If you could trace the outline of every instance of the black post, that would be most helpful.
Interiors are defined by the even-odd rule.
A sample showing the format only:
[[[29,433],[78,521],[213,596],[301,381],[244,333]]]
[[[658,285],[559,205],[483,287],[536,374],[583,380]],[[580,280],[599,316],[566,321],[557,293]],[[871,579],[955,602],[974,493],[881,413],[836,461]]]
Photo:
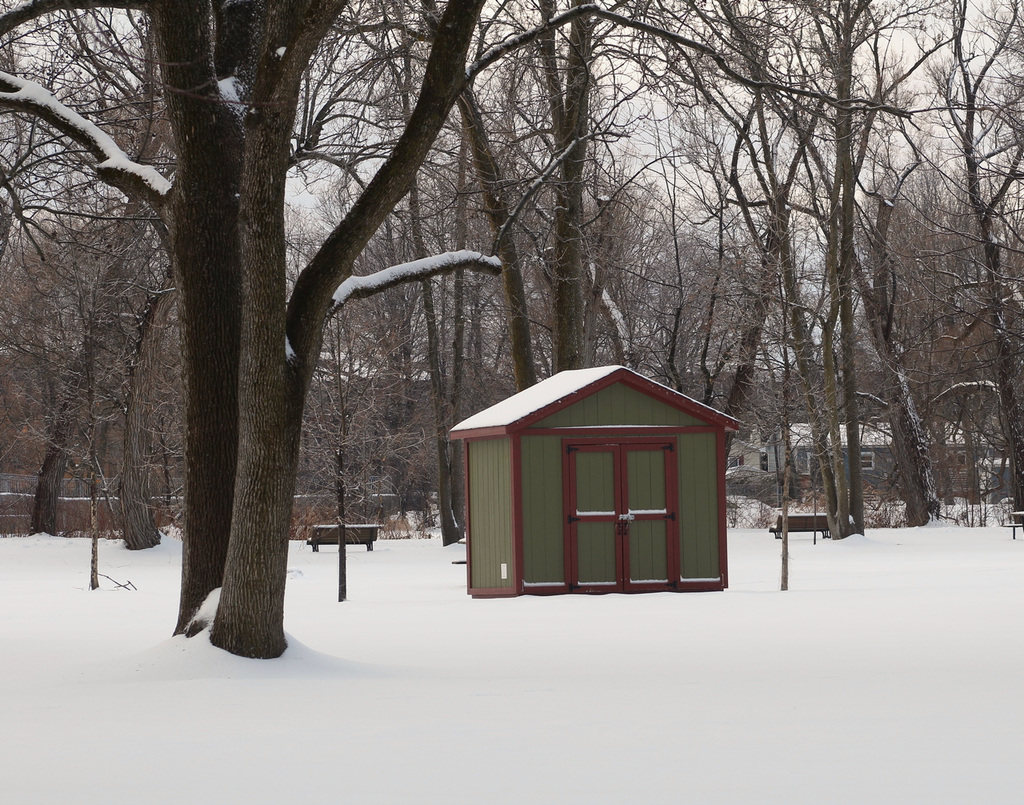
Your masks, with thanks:
[[[344,602],[347,597],[347,574],[346,525],[344,467],[344,446],[339,446],[336,456],[336,466],[338,533],[339,556],[338,575],[338,602]]]
[[[341,370],[341,327],[337,325],[334,329],[334,346],[336,365],[335,379],[340,420],[340,430],[336,455],[336,486],[339,559],[338,570],[338,602],[344,602],[347,598],[347,554],[345,477],[344,453],[347,442],[347,410],[345,388]]]

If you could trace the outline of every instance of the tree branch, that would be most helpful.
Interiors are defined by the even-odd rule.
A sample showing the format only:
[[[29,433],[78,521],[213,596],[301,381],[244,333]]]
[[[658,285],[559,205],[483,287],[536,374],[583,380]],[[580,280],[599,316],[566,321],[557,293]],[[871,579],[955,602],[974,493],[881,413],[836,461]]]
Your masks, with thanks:
[[[171,188],[171,183],[153,167],[133,162],[114,140],[96,125],[61,103],[48,91],[37,83],[0,71],[0,107],[34,115],[90,152],[98,161],[94,168],[102,180],[135,198],[141,198],[158,210]]]
[[[355,259],[381,223],[406,193],[464,85],[465,59],[483,0],[448,0],[426,67],[419,97],[405,128],[389,156],[342,220],[327,238],[297,279],[289,302],[287,331],[296,350],[301,355],[311,352],[324,322],[324,316],[333,304],[331,296],[339,281],[349,276]]]
[[[96,8],[131,9],[143,10],[151,6],[151,0],[106,0],[100,3],[93,0],[28,0],[0,15],[0,35],[6,34],[22,24],[52,13],[71,10],[88,10]]]
[[[501,274],[502,261],[496,256],[486,256],[478,252],[462,250],[421,259],[398,265],[365,276],[350,276],[338,288],[333,297],[332,315],[351,299],[366,298],[398,285],[464,269],[472,270],[496,276]]]
[[[543,25],[508,38],[484,52],[466,71],[467,82],[509,53],[531,43],[550,30],[561,27],[580,17],[591,16],[670,42],[676,46],[709,58],[725,76],[740,85],[753,90],[772,90],[821,101],[832,107],[886,112],[901,117],[910,117],[906,110],[869,100],[856,98],[838,99],[824,93],[791,85],[751,78],[735,70],[718,50],[700,42],[662,28],[603,9],[594,4],[585,4],[554,16]]]

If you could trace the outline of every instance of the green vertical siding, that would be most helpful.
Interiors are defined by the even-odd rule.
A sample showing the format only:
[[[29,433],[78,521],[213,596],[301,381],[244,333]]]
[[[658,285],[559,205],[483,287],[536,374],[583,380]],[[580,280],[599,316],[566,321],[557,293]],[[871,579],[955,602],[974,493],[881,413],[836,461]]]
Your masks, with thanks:
[[[632,511],[655,511],[666,510],[665,452],[661,450],[631,450],[626,447],[626,458],[628,508]],[[629,525],[630,579],[634,581],[668,580],[667,546],[666,539],[667,529],[666,522],[662,520],[636,520]]]
[[[719,522],[717,440],[714,432],[678,435],[680,531],[680,573],[682,580],[720,578],[719,555]]]
[[[631,523],[629,529],[630,581],[668,581],[667,545],[666,540],[667,525],[664,520],[639,520]]]
[[[471,561],[471,582],[474,589],[507,588],[513,586],[512,478],[510,443],[508,438],[469,442],[469,509]],[[504,562],[507,569],[507,579],[501,579],[501,566]]]
[[[521,440],[522,503],[524,582],[528,584],[561,584],[565,582],[564,551],[564,522],[561,439],[556,436],[523,436]]]
[[[585,513],[595,513],[612,514],[616,512],[614,461],[616,455],[610,451],[592,452],[579,451],[575,454],[576,476],[576,514]]]
[[[629,510],[662,510],[666,508],[665,484],[665,455],[663,450],[629,450],[627,445],[627,479],[629,500],[628,504]]]
[[[654,425],[697,426],[705,424],[691,416],[629,387],[616,383],[538,422],[534,427],[571,427],[605,425]]]
[[[618,569],[616,559],[615,524],[608,522],[580,522],[576,524],[578,572],[578,580],[580,584],[612,585],[618,581]]]

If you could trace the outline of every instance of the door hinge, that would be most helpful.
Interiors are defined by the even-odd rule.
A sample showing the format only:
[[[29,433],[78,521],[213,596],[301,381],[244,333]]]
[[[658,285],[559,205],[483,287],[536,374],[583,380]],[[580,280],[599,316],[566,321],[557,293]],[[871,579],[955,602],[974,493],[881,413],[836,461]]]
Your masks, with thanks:
[[[675,521],[676,517],[676,512],[666,513],[665,518],[666,520],[670,520]]]
[[[670,442],[671,443],[663,444],[662,449],[670,452],[674,452],[674,443]]]
[[[565,449],[567,454],[570,454],[579,450],[579,448],[575,446],[567,445]]]
[[[568,515],[567,520],[568,524],[572,524],[574,522],[580,521],[581,519],[582,518],[571,515]]]

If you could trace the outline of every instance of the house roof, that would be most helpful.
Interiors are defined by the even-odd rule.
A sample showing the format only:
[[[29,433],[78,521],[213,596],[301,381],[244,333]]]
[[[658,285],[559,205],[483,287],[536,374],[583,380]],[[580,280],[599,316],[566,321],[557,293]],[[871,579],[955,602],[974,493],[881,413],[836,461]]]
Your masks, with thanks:
[[[615,365],[560,372],[462,421],[452,429],[451,434],[457,438],[466,438],[472,435],[483,435],[484,431],[497,434],[525,427],[606,387],[621,382],[711,424],[734,430],[738,429],[739,423],[734,419],[665,386],[655,382],[625,367]]]

